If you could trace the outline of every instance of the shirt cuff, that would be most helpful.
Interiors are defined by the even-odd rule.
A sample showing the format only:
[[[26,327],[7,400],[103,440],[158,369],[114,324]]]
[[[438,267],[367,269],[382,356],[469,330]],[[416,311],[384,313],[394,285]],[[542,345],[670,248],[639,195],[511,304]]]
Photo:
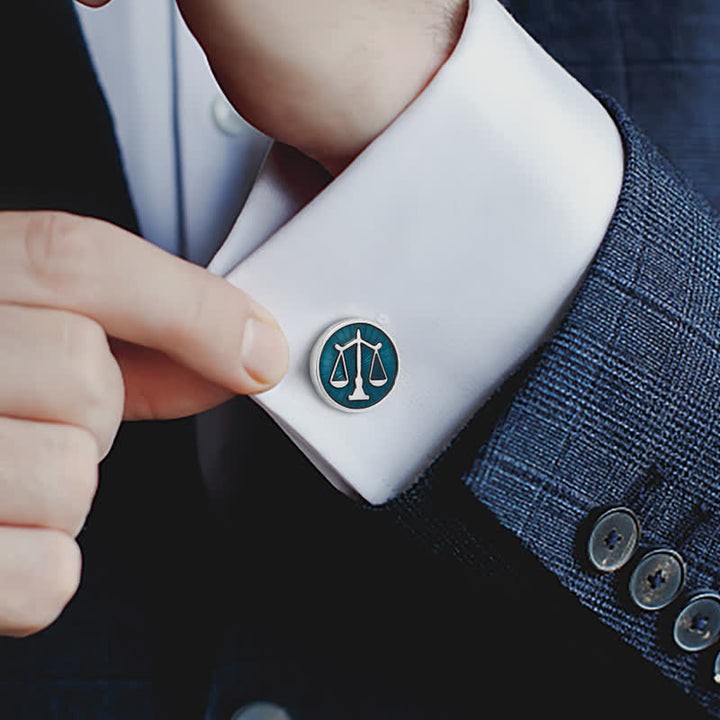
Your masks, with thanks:
[[[332,483],[377,505],[406,490],[515,367],[552,331],[596,252],[614,212],[623,176],[623,152],[618,131],[603,106],[547,55],[495,0],[474,0],[457,49],[422,95],[333,182],[309,163],[306,172],[290,171],[276,147],[228,240],[210,266],[273,311],[287,334],[292,360],[286,377],[276,388],[256,398]],[[397,382],[385,401],[363,413],[344,414],[319,398],[311,378],[310,358],[315,341],[329,327],[346,318],[361,318],[381,326],[394,338],[401,360]]]

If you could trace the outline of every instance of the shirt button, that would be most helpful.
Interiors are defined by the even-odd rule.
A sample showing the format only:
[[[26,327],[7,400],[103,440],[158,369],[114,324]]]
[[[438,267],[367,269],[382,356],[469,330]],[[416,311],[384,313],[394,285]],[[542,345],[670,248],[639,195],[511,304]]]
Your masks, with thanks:
[[[213,118],[218,129],[227,134],[233,136],[238,135],[248,129],[248,124],[237,112],[229,102],[222,94],[218,94],[212,104],[212,112]]]
[[[606,511],[595,522],[588,543],[588,552],[589,558],[594,567],[603,572],[613,572],[624,566],[631,558],[637,547],[640,534],[640,525],[636,516],[629,508],[617,507]]]
[[[291,720],[291,717],[284,708],[274,703],[266,702],[254,702],[240,708],[233,713],[231,720]]]
[[[641,559],[632,574],[629,583],[630,595],[637,606],[645,610],[657,610],[665,607],[673,602],[679,595],[684,585],[685,579],[685,568],[683,559],[677,552],[667,549],[661,549],[649,552]]]
[[[676,644],[683,650],[690,652],[697,652],[707,648],[717,641],[720,636],[720,595],[714,592],[707,591],[696,594],[681,611],[675,621],[673,631],[673,636]]]

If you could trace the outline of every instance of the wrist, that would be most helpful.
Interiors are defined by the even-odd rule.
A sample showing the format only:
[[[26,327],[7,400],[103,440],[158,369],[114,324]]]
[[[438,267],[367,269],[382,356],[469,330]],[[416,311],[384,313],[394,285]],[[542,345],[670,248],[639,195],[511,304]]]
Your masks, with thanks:
[[[373,47],[377,52],[375,61],[367,63],[364,74],[339,91],[346,96],[342,111],[319,133],[317,145],[300,148],[320,163],[333,175],[339,174],[422,93],[452,53],[461,35],[468,9],[468,0],[450,0],[443,3],[433,2],[433,11],[414,25],[400,22],[387,29],[386,38],[376,38]]]
[[[325,166],[333,174],[338,174],[422,92],[452,52],[461,34],[469,0],[391,0],[355,3],[350,0],[305,0],[293,3],[269,0],[179,0],[179,5],[189,25],[206,52],[212,68],[227,97],[246,120],[266,134],[305,153]]]

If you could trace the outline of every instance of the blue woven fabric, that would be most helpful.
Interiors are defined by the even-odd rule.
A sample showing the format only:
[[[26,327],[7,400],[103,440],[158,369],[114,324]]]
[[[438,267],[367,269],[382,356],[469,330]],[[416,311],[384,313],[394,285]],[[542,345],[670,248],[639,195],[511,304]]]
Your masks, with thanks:
[[[610,103],[626,143],[626,178],[618,208],[601,250],[562,327],[544,351],[465,481],[473,493],[582,601],[673,680],[695,696],[715,715],[720,717],[720,695],[697,675],[698,656],[674,651],[666,640],[663,614],[635,612],[625,606],[615,576],[592,574],[577,558],[582,525],[593,509],[610,503],[633,507],[643,522],[643,545],[675,547],[688,562],[688,584],[690,588],[717,587],[720,568],[717,546],[720,499],[719,379],[720,375],[720,225],[711,207],[689,186],[615,105]]]
[[[693,181],[716,208],[720,207],[720,175],[717,170],[720,151],[720,114],[717,110],[720,96],[720,6],[713,0],[526,0],[505,0],[505,4],[521,24],[562,65],[591,91],[600,89],[617,100],[663,152]]]
[[[590,569],[585,552],[589,519],[604,506],[623,505],[634,509],[642,523],[641,548],[671,547],[686,559],[688,591],[719,587],[720,559],[716,551],[720,527],[720,392],[720,223],[714,210],[636,126],[614,100],[603,98],[623,135],[626,157],[625,180],[616,213],[597,257],[558,332],[459,436],[423,481],[388,507],[400,521],[438,553],[453,556],[478,575],[486,573],[488,526],[470,505],[479,500],[584,605],[714,716],[720,718],[720,693],[712,681],[711,665],[718,646],[698,655],[683,652],[673,645],[670,630],[680,602],[661,612],[642,612],[628,601],[626,574],[601,574]],[[537,577],[524,587],[530,607],[540,603],[546,589]],[[612,695],[617,677],[598,682],[600,691]],[[467,494],[454,486],[461,474]],[[529,573],[520,557],[515,563]],[[559,625],[558,636],[569,631]]]

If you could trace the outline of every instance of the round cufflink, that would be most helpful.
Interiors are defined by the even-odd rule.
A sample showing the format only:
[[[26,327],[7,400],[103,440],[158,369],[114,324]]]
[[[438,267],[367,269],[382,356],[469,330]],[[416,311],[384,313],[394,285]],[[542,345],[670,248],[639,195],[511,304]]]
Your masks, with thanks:
[[[377,324],[362,319],[354,319],[337,323],[328,328],[318,339],[311,354],[310,365],[311,378],[318,394],[333,407],[348,412],[362,412],[374,407],[387,398],[395,386],[399,370],[399,356],[396,346],[389,334]]]

